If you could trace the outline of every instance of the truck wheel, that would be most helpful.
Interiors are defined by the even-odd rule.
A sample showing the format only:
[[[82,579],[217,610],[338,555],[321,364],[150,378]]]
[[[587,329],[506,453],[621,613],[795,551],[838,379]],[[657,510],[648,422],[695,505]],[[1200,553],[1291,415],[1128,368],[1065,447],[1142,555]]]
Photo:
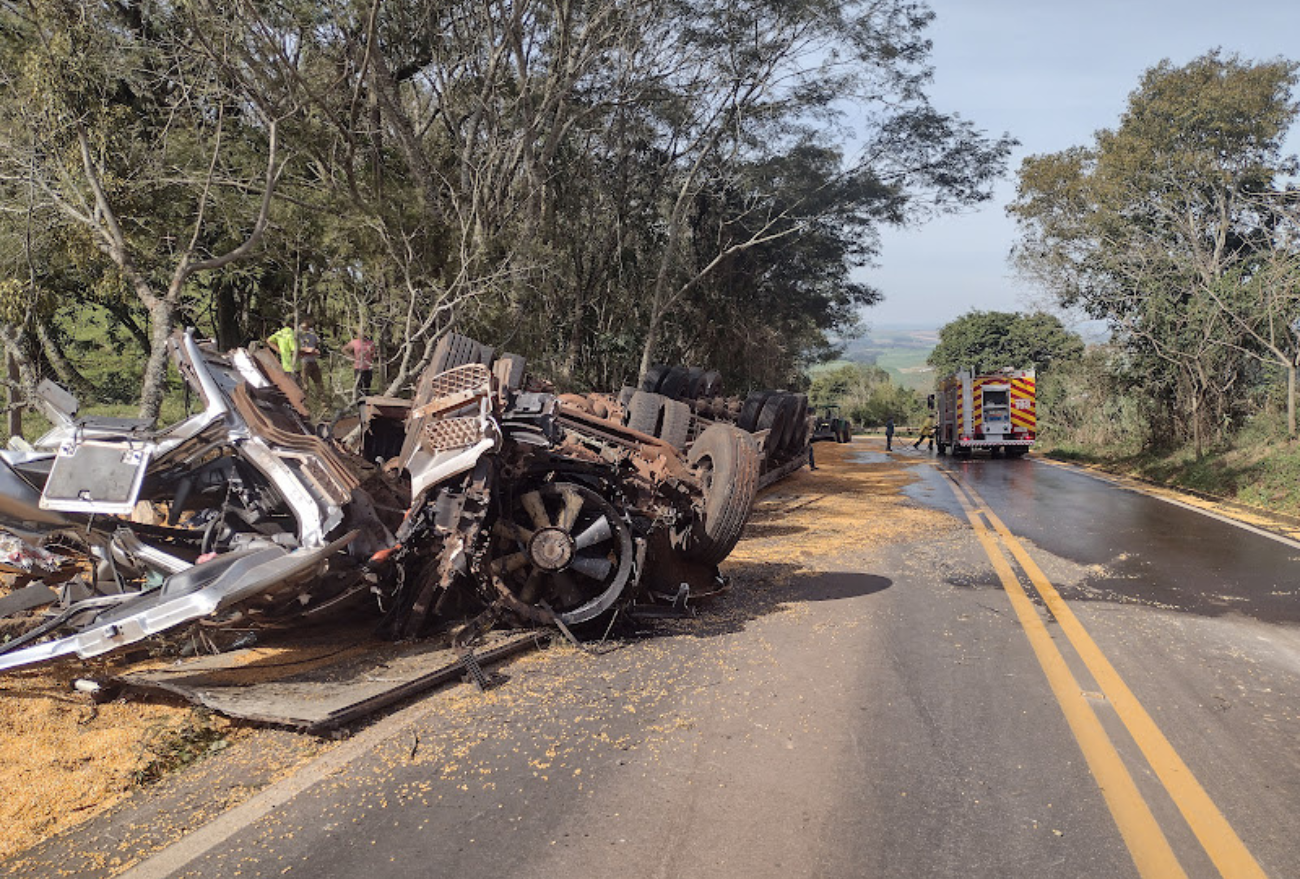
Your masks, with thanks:
[[[787,401],[791,399],[787,394],[777,392],[768,396],[756,420],[754,433],[765,430],[769,432],[764,448],[769,459],[780,449],[784,434],[786,422]]]
[[[669,370],[668,366],[660,364],[649,367],[650,368],[638,385],[639,389],[648,392],[656,392],[660,383]]]
[[[736,423],[742,430],[753,432],[757,430],[757,424],[759,416],[767,400],[773,392],[769,391],[754,391],[747,397]]]
[[[796,395],[797,406],[792,424],[782,450],[793,455],[807,445],[808,434],[807,427],[808,401],[806,395]]]
[[[731,425],[719,423],[709,426],[689,449],[688,462],[702,483],[704,502],[703,517],[694,523],[683,553],[687,557],[706,564],[718,564],[730,553],[739,539],[749,515],[757,490],[761,456],[751,436]]]
[[[667,398],[675,400],[680,399],[686,388],[689,378],[689,371],[683,367],[672,367],[662,378],[656,391]]]
[[[701,393],[705,371],[699,367],[690,367],[688,370],[688,377],[685,392],[686,399],[698,399]]]
[[[627,410],[627,427],[653,436],[657,434],[664,405],[664,398],[657,394],[638,390],[633,394]]]
[[[771,451],[769,458],[780,455],[785,455],[789,448],[792,438],[798,434],[799,397],[792,394],[783,394],[773,429],[773,433],[776,437],[775,443],[769,446]]]
[[[692,416],[689,405],[679,400],[663,399],[663,417],[659,436],[674,447],[680,450],[684,448],[688,442]]]

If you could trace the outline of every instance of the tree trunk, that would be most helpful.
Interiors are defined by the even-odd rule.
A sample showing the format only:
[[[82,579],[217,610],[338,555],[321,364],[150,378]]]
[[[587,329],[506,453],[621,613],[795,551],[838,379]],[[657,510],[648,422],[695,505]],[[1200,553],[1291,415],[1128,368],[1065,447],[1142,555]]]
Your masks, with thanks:
[[[140,418],[153,419],[158,418],[166,387],[168,354],[167,343],[172,333],[175,317],[175,308],[167,299],[160,299],[150,310],[151,332],[150,331],[151,351],[144,371],[140,410]]]
[[[659,340],[661,320],[657,309],[651,314],[636,382],[638,387],[652,365],[654,351],[658,344]]]
[[[22,419],[20,405],[20,375],[17,361],[12,354],[4,351],[7,369],[7,432],[10,437],[22,435]]]
[[[1203,457],[1203,442],[1201,418],[1202,409],[1199,390],[1195,396],[1194,394],[1192,409],[1192,428],[1196,461],[1200,461]]]
[[[223,279],[218,281],[215,293],[215,329],[218,347],[224,351],[243,345],[244,329],[241,322],[242,310],[234,285]]]
[[[1297,433],[1296,414],[1296,399],[1297,367],[1296,362],[1288,363],[1287,372],[1287,421],[1288,437],[1294,439]]]
[[[36,322],[36,331],[43,355],[53,369],[60,382],[83,401],[97,392],[94,384],[82,374],[76,368],[64,355],[61,348],[43,323]]]

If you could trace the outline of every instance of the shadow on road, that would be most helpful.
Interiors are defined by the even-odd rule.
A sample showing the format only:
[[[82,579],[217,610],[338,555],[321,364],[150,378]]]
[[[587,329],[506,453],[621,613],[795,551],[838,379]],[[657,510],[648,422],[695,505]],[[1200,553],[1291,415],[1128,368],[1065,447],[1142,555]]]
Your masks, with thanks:
[[[878,593],[893,585],[893,581],[884,577],[865,573],[809,571],[793,564],[771,563],[741,563],[729,567],[727,571],[730,587],[726,592],[700,602],[695,608],[696,617],[651,621],[640,630],[641,636],[680,635],[708,638],[743,631],[751,621],[788,610],[802,602],[818,602],[861,599]]]

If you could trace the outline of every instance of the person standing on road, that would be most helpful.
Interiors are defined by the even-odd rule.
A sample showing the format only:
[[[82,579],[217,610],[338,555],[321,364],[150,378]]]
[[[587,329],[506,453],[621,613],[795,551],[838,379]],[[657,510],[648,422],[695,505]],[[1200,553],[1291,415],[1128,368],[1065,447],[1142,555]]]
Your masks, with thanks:
[[[929,450],[933,451],[934,445],[935,422],[933,417],[929,415],[922,426],[917,439],[913,446],[914,449],[919,448],[920,444],[927,439],[929,440]]]
[[[342,353],[352,358],[354,374],[354,396],[358,397],[370,395],[373,375],[373,367],[375,348],[373,341],[369,340],[362,330],[358,330],[357,336],[348,342],[342,349]]]
[[[298,346],[298,357],[299,377],[303,390],[307,390],[308,381],[312,382],[316,387],[318,394],[324,394],[324,388],[323,379],[319,363],[319,358],[321,351],[321,341],[319,335],[315,333],[310,320],[302,320],[297,340]]]
[[[297,357],[297,339],[296,334],[292,326],[286,325],[267,338],[267,342],[278,354],[282,367],[286,373],[293,374],[295,370]]]
[[[885,428],[886,440],[886,451],[892,451],[892,441],[895,431],[895,426],[891,415],[887,420]]]

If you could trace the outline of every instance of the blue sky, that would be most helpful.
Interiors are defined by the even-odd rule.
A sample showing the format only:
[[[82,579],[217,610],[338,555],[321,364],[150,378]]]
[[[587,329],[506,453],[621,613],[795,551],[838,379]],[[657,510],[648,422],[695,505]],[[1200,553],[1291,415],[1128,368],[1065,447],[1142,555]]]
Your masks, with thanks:
[[[878,267],[861,275],[885,294],[885,302],[863,312],[868,326],[915,324],[936,327],[970,310],[1026,310],[1042,299],[1040,293],[1015,278],[1006,259],[1017,230],[1003,210],[1014,194],[1014,174],[1023,157],[1091,143],[1096,130],[1115,126],[1143,72],[1166,58],[1179,65],[1217,47],[1251,61],[1283,57],[1300,61],[1300,1],[1244,0],[1229,3],[1200,0],[1094,0],[1087,2],[992,0],[929,0],[937,16],[930,29],[935,72],[930,94],[936,109],[960,114],[991,134],[1008,132],[1022,142],[1011,158],[1008,176],[997,185],[992,201],[970,213],[936,220],[912,230],[885,230]],[[1289,152],[1300,152],[1300,124],[1288,139]]]

